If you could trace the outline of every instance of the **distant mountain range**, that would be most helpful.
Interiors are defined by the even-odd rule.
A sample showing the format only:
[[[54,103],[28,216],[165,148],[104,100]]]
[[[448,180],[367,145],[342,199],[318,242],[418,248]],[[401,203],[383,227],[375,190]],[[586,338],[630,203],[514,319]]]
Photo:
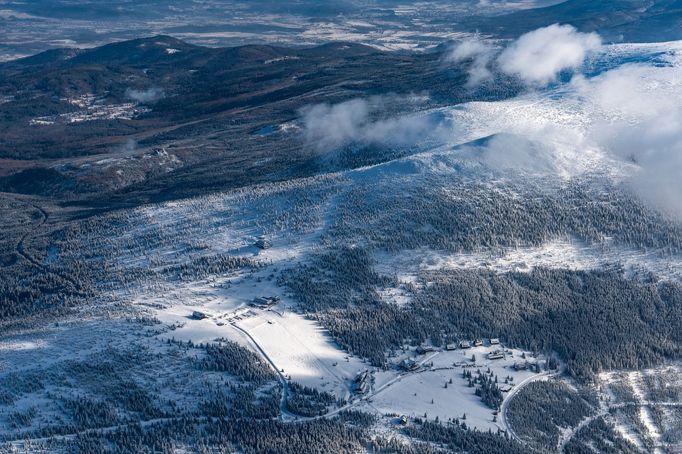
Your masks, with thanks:
[[[197,190],[218,189],[320,172],[319,156],[304,147],[298,133],[256,134],[259,130],[297,120],[301,107],[321,102],[334,103],[356,98],[384,94],[428,94],[425,102],[432,106],[457,103],[473,99],[501,99],[517,93],[521,89],[510,81],[472,91],[464,87],[466,73],[462,67],[443,65],[443,47],[427,53],[394,53],[355,43],[332,43],[300,49],[260,45],[220,48],[196,46],[166,35],[113,43],[93,49],[53,49],[31,57],[0,64],[0,94],[6,102],[0,103],[0,159],[13,160],[0,179],[0,190],[73,195],[125,190],[128,202],[142,190],[145,199],[158,191],[172,197]],[[396,156],[394,152],[372,149],[372,162]],[[340,168],[369,163],[357,156]],[[409,110],[414,107],[397,103],[391,111]],[[25,184],[27,178],[37,184]]]
[[[468,24],[470,30],[476,30],[505,38],[512,38],[537,28],[559,22],[573,25],[582,31],[598,31],[607,41],[622,42],[669,41],[682,39],[682,0],[615,0],[611,1],[569,0],[560,4],[497,16],[474,19],[469,19],[463,24]]]
[[[349,41],[388,50],[428,49],[464,33],[479,32],[494,38],[510,38],[532,29],[558,22],[572,24],[584,31],[599,31],[607,41],[664,41],[680,39],[681,8],[678,0],[625,0],[603,1],[575,0],[538,0],[518,2],[465,0],[461,1],[431,0],[420,2],[407,2],[403,0],[354,0],[327,2],[308,0],[289,2],[223,0],[200,2],[162,1],[152,0],[137,1],[119,0],[106,2],[91,0],[75,3],[64,0],[40,0],[29,2],[4,2],[0,11],[0,61],[13,59],[64,46],[93,47],[117,41],[155,34],[172,35],[192,43],[213,47],[249,44],[269,44],[295,46],[309,46],[336,41]]]

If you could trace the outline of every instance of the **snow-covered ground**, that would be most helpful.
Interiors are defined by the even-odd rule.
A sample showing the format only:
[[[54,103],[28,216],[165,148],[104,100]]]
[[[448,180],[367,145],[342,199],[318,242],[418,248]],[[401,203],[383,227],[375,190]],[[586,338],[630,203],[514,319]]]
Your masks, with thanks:
[[[389,274],[399,270],[398,278],[404,282],[413,282],[421,271],[456,269],[488,269],[499,272],[526,272],[538,267],[580,270],[596,270],[608,265],[619,264],[628,272],[632,274],[645,270],[653,273],[662,278],[678,281],[682,279],[682,257],[664,257],[657,251],[647,251],[631,249],[609,244],[597,245],[586,243],[577,239],[557,239],[536,247],[522,247],[474,253],[454,253],[425,249],[402,251],[398,254],[380,253],[376,255],[378,271]]]
[[[598,377],[597,385],[610,412],[617,432],[627,440],[642,449],[657,453],[676,452],[682,448],[682,433],[679,426],[679,410],[682,406],[682,367],[677,363],[656,368],[633,371],[614,371],[601,373]],[[660,415],[654,418],[654,412]]]
[[[80,320],[59,323],[37,330],[28,330],[8,336],[0,335],[0,437],[19,429],[8,422],[14,414],[31,411],[35,414],[21,430],[36,429],[57,424],[64,421],[64,400],[99,392],[107,384],[115,384],[120,375],[126,372],[123,368],[135,367],[135,357],[156,350],[159,343],[137,342],[148,337],[147,327],[126,321],[87,317],[84,313]],[[162,365],[157,362],[147,364],[147,372],[154,370],[156,375],[152,377],[141,373],[134,377],[139,384],[160,383],[168,379],[177,380],[183,375],[173,358],[165,357]],[[175,386],[167,382],[163,394],[178,392]],[[96,368],[111,365],[114,369],[107,374]],[[116,356],[121,352],[126,352],[131,356]]]
[[[347,399],[351,397],[352,382],[358,374],[369,367],[361,360],[342,351],[327,332],[317,323],[299,314],[288,312],[278,314],[274,310],[236,322],[239,326],[248,331],[258,344],[268,355],[277,367],[294,382],[328,392],[340,398]]]
[[[523,351],[515,349],[507,349],[497,345],[449,351],[440,349],[434,353],[429,352],[415,357],[417,362],[424,362],[425,366],[414,372],[379,371],[374,374],[374,384],[371,397],[367,403],[359,408],[364,408],[384,414],[394,414],[423,418],[425,414],[431,420],[437,418],[443,422],[456,419],[480,430],[507,430],[500,417],[494,415],[495,410],[487,407],[475,393],[475,388],[468,387],[468,380],[463,377],[463,371],[468,370],[475,376],[480,371],[485,374],[489,368],[493,375],[498,377],[500,388],[506,396],[518,384],[532,377],[538,377],[542,374],[529,370],[514,370],[514,364],[537,363],[544,364],[544,357],[533,358],[529,352],[525,352],[526,358],[522,357]],[[486,355],[495,350],[502,350],[506,352],[504,359],[488,359]],[[507,376],[513,379],[505,383]],[[473,355],[476,362],[471,361]]]
[[[500,346],[448,351],[439,350],[418,356],[412,350],[397,357],[389,369],[381,372],[343,351],[321,325],[298,311],[298,304],[276,281],[279,271],[300,264],[325,246],[319,242],[337,210],[335,195],[360,180],[370,181],[381,171],[396,171],[403,162],[417,163],[427,173],[440,176],[453,170],[455,161],[479,161],[499,171],[517,170],[533,174],[549,172],[565,179],[601,170],[617,179],[627,176],[635,166],[607,153],[593,137],[594,125],[599,117],[618,121],[618,114],[580,101],[576,94],[585,87],[575,84],[496,103],[470,103],[440,110],[455,124],[446,145],[393,163],[328,176],[254,187],[247,189],[134,209],[122,223],[121,231],[109,238],[94,237],[86,253],[94,263],[103,254],[120,270],[141,269],[151,274],[147,281],[112,290],[111,295],[163,324],[141,341],[126,323],[101,331],[103,324],[93,321],[0,339],[0,376],[30,370],[35,363],[47,368],[58,361],[84,360],[99,349],[126,344],[132,337],[152,351],[168,339],[206,343],[228,338],[267,357],[268,361],[290,380],[349,400],[353,406],[382,414],[402,414],[446,421],[457,418],[480,430],[507,428],[467,385],[461,371],[492,371],[507,394],[518,384],[539,374],[527,370],[516,371],[512,365],[524,362],[521,351],[510,350],[504,359],[489,360],[486,355]],[[629,249],[607,243],[599,246],[568,238],[551,240],[540,246],[481,252],[448,253],[426,249],[374,254],[376,272],[415,285],[422,270],[486,268],[498,271],[527,271],[539,266],[588,270],[619,262],[628,271],[648,270],[666,279],[682,279],[682,258],[660,256],[658,252]],[[637,445],[657,449],[664,445],[664,433],[651,408],[675,403],[655,400],[648,393],[643,378],[655,371],[605,373],[598,377],[614,409],[637,406],[637,421],[630,421],[616,411],[617,431]],[[260,265],[196,277],[189,275],[175,281],[162,279],[164,269],[221,254],[249,259]],[[117,115],[128,107],[105,106],[88,97],[71,101],[81,111],[64,119],[71,122]],[[369,369],[373,382],[366,400],[352,396],[352,382],[358,373]],[[409,292],[400,287],[378,289],[381,299],[403,306],[410,303]],[[527,138],[526,144],[539,143],[510,157],[500,157],[512,136]],[[497,134],[500,141],[490,141],[487,154],[477,154],[461,144]],[[621,381],[632,389],[632,402],[620,401],[610,388]],[[279,296],[280,302],[269,310],[249,306],[257,297]],[[422,366],[411,372],[398,370],[397,361],[407,356],[415,358]],[[49,390],[40,390],[18,406],[40,405]],[[253,241],[265,234],[273,246],[263,251],[255,247]],[[631,46],[611,47],[608,51],[623,54],[634,51]],[[340,33],[333,24],[317,33]],[[208,316],[200,321],[191,315],[197,310]],[[674,79],[668,89],[677,94]],[[56,252],[53,260],[64,259]]]
[[[163,296],[138,297],[137,304],[151,309],[158,320],[173,328],[158,335],[162,339],[174,339],[178,341],[198,343],[211,343],[223,338],[237,342],[248,348],[254,347],[241,330],[245,330],[265,353],[275,366],[294,382],[329,392],[340,398],[349,399],[352,381],[358,373],[369,367],[359,359],[345,353],[318,323],[292,310],[296,305],[271,281],[263,280],[257,282],[260,276],[233,277],[227,289],[225,282],[215,281],[202,285],[195,283],[184,288],[171,290]],[[270,309],[255,308],[249,305],[256,297],[280,296],[281,301]],[[194,310],[208,315],[207,319],[197,320],[192,317]]]

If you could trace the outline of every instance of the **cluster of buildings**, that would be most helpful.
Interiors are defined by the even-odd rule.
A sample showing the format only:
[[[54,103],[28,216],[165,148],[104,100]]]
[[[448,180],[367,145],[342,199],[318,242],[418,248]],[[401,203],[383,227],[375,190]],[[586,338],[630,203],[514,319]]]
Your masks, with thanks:
[[[489,338],[491,339],[462,340],[457,343],[449,343],[445,346],[445,350],[450,351],[461,349],[467,349],[484,345],[489,346],[500,346],[500,342],[499,338]],[[420,364],[413,359],[407,358],[401,361],[398,365],[399,368],[405,371],[414,371],[420,368]],[[501,348],[499,348],[487,353],[487,359],[491,360],[502,359],[506,357],[505,351]],[[421,345],[416,348],[417,354],[422,355],[436,351],[435,347],[427,345]]]
[[[249,303],[249,306],[265,310],[269,309],[276,305],[280,302],[280,297],[276,296],[261,296],[263,297],[258,297]],[[203,320],[208,319],[213,317],[213,315],[209,313],[201,311],[196,310],[191,313],[190,318],[194,320]],[[236,320],[240,319],[237,315],[236,317],[237,311],[233,314]],[[250,315],[255,315],[252,311]],[[228,320],[232,321],[232,317]],[[219,323],[219,326],[222,326],[222,324]]]
[[[452,343],[446,345],[446,350],[466,349],[474,347],[483,346],[485,341],[482,339],[477,339],[472,341],[468,340],[461,340],[458,344]],[[493,345],[500,345],[500,341],[497,337],[488,339],[488,344],[492,346]]]

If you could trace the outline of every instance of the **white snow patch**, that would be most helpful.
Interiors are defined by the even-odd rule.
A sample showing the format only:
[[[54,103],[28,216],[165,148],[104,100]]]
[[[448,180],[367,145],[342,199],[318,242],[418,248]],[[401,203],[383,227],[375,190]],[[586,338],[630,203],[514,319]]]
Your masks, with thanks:
[[[540,375],[529,370],[521,371],[514,370],[513,364],[526,362],[521,356],[523,351],[505,348],[498,345],[477,347],[465,350],[439,351],[429,359],[430,354],[415,358],[417,361],[426,359],[425,364],[430,366],[416,372],[397,374],[395,370],[376,372],[374,390],[386,387],[372,396],[369,402],[371,407],[383,414],[389,413],[404,414],[411,417],[424,417],[425,413],[431,421],[436,417],[442,422],[458,418],[469,426],[484,430],[507,430],[500,419],[494,422],[494,410],[486,406],[475,393],[475,388],[469,388],[467,382],[462,375],[463,370],[470,370],[475,376],[478,370],[485,374],[489,367],[493,374],[498,376],[499,385],[502,390],[508,392],[524,380]],[[498,349],[507,351],[506,359],[488,360],[486,354]],[[532,358],[530,353],[526,352],[528,362],[545,361],[541,358]],[[507,376],[514,377],[508,385],[504,383]],[[476,363],[470,362],[473,354],[476,358]],[[461,420],[466,413],[466,421]]]
[[[617,263],[621,264],[627,272],[632,273],[642,270],[648,270],[665,279],[676,280],[682,279],[682,257],[668,257],[655,250],[643,251],[608,244],[592,245],[574,238],[552,240],[538,247],[523,247],[462,253],[454,253],[424,249],[402,251],[398,254],[379,253],[375,257],[378,263],[377,271],[389,275],[396,274],[401,281],[407,282],[416,278],[421,271],[456,269],[487,269],[499,272],[527,272],[539,267],[559,269],[586,270],[600,269],[607,265]]]
[[[0,341],[0,352],[7,351],[18,351],[31,350],[38,349],[43,347],[48,344],[43,340],[39,340],[35,341]]]
[[[598,388],[603,397],[602,401],[607,403],[608,410],[617,432],[630,442],[641,449],[647,450],[651,448],[654,452],[667,452],[675,447],[664,440],[663,433],[667,424],[674,421],[673,416],[668,416],[671,420],[667,423],[665,415],[660,427],[658,420],[653,417],[652,409],[656,408],[666,415],[673,415],[669,410],[682,407],[682,403],[673,398],[664,400],[655,399],[662,394],[648,388],[650,383],[658,383],[654,386],[661,386],[669,389],[663,394],[673,396],[682,389],[682,376],[679,364],[671,364],[655,368],[636,371],[612,371],[599,374],[598,379]],[[632,395],[626,399],[611,390],[624,386],[632,391]],[[621,409],[634,407],[636,421],[630,421],[628,417],[623,414]]]
[[[280,370],[294,382],[331,393],[338,397],[348,399],[351,395],[351,383],[358,373],[370,367],[356,357],[351,356],[342,351],[327,332],[316,322],[296,313],[290,312],[279,313],[271,311],[261,313],[257,316],[241,320],[236,323],[250,334]]]
[[[106,104],[104,99],[98,98],[91,94],[87,94],[61,100],[82,109],[78,111],[46,116],[37,117],[30,120],[29,124],[34,126],[47,125],[52,125],[58,123],[78,123],[97,120],[118,119],[130,120],[141,114],[149,111],[149,109],[138,106],[134,103]]]

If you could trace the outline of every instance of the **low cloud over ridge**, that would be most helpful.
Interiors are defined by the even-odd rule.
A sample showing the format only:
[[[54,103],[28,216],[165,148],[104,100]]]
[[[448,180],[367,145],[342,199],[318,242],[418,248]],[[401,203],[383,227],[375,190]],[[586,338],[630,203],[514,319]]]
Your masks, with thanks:
[[[600,50],[602,43],[598,33],[579,33],[573,26],[554,24],[524,34],[500,52],[489,42],[475,38],[467,39],[456,45],[446,57],[447,62],[459,62],[470,60],[468,86],[476,86],[491,78],[495,71],[518,78],[529,86],[544,86],[555,81],[562,72],[577,70],[589,55]]]
[[[162,89],[154,87],[145,90],[129,89],[126,90],[125,95],[128,98],[139,103],[149,103],[157,101],[164,97],[164,93]]]
[[[498,59],[498,64],[504,73],[516,76],[530,84],[545,85],[556,80],[560,73],[567,70],[574,70],[580,67],[589,54],[598,51],[601,47],[601,38],[595,33],[580,33],[573,26],[554,24],[525,34],[504,50]]]
[[[669,67],[657,67],[640,64],[625,65],[589,80],[582,77],[576,77],[571,84],[582,101],[592,106],[594,120],[589,133],[591,138],[608,153],[625,161],[634,163],[639,169],[629,182],[638,194],[654,205],[682,219],[682,81],[679,76],[679,60]]]
[[[485,41],[477,38],[469,38],[456,45],[451,51],[446,58],[447,62],[459,63],[468,60],[472,60],[468,70],[469,77],[467,82],[467,86],[472,87],[477,86],[486,81],[492,79],[492,72],[490,66],[496,55],[496,50],[492,45]]]
[[[302,129],[306,143],[319,151],[334,149],[354,143],[397,146],[412,145],[424,139],[438,139],[444,137],[448,130],[442,123],[442,119],[432,114],[417,113],[386,117],[386,111],[391,110],[386,105],[400,100],[402,104],[419,103],[418,99],[403,98],[399,100],[382,97],[373,97],[366,99],[355,99],[337,104],[319,104],[306,107],[301,112]]]

